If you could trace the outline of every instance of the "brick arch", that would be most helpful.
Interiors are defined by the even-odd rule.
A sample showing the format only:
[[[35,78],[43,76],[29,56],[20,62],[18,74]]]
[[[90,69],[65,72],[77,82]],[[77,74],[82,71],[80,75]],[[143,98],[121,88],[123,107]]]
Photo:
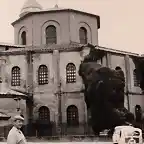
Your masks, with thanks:
[[[20,44],[22,44],[21,37],[22,33],[25,32],[26,32],[26,43],[27,41],[28,37],[27,39],[28,32],[27,28],[24,26],[22,26],[19,31],[18,34],[18,44],[22,45]]]
[[[57,44],[59,44],[61,40],[61,27],[59,23],[57,21],[53,20],[49,20],[49,21],[44,22],[42,26],[41,27],[41,44],[46,44],[46,40],[45,35],[46,37],[45,30],[48,26],[52,25],[56,27],[56,34],[57,40]]]
[[[40,107],[44,106],[44,107],[48,107],[50,109],[48,105],[45,105],[45,104],[38,104],[34,107],[33,111],[34,111],[34,113],[37,113],[39,110]],[[51,110],[50,110],[51,111]]]
[[[92,43],[92,31],[90,25],[89,25],[85,22],[80,22],[78,25],[78,31],[77,29],[78,33],[77,31],[79,37],[79,31],[81,27],[85,28],[87,32],[87,43]]]
[[[49,105],[42,104],[38,104],[33,108],[34,120],[38,120],[39,116],[39,110],[41,107],[45,107],[49,108],[50,119],[51,121],[51,110],[52,112],[51,107],[47,106]]]

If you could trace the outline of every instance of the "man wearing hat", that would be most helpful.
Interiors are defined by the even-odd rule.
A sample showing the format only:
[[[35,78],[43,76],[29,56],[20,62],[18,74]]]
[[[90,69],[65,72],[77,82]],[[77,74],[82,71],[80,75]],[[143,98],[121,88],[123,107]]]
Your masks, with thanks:
[[[14,118],[14,125],[10,131],[9,132],[7,139],[7,144],[26,144],[26,140],[24,135],[23,134],[21,130],[20,130],[23,125],[24,119],[22,116],[18,115],[17,114]]]

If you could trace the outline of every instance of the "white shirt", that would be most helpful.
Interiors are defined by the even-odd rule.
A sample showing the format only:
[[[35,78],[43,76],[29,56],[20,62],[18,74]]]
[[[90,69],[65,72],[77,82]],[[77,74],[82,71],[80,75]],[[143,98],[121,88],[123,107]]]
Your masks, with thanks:
[[[22,131],[13,126],[13,127],[9,132],[7,139],[7,144],[26,144],[27,143],[25,137],[22,132]]]

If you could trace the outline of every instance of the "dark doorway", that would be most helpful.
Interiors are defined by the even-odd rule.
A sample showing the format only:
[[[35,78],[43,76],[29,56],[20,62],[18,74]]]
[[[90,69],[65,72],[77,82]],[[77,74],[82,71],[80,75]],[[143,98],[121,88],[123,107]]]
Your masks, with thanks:
[[[135,108],[135,110],[136,122],[141,122],[142,116],[142,110],[140,105],[136,105]]]
[[[48,107],[44,106],[42,106],[41,108],[40,106],[39,113],[39,118],[37,122],[38,137],[39,136],[51,136],[52,134],[52,125],[50,121],[50,112]]]

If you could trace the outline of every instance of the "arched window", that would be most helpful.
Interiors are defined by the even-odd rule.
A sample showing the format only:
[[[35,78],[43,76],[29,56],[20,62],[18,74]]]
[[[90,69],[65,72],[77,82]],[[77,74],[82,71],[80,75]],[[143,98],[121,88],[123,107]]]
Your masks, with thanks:
[[[46,29],[45,31],[46,35],[46,44],[56,44],[57,42],[57,36],[56,31],[56,27],[52,25],[49,25]]]
[[[75,83],[76,81],[76,66],[72,63],[68,63],[66,67],[66,82],[69,83]]]
[[[43,106],[39,108],[39,120],[50,121],[50,112],[48,107],[44,106]]]
[[[21,35],[21,43],[22,45],[26,45],[26,32],[24,30]]]
[[[11,83],[12,86],[20,86],[20,68],[17,66],[16,66],[12,68],[11,75],[12,76]]]
[[[47,66],[43,65],[40,65],[38,71],[38,84],[41,85],[48,84],[48,70]]]
[[[87,44],[87,32],[86,28],[82,27],[79,29],[79,35],[80,43],[83,44]]]
[[[69,107],[68,105],[67,112],[67,124],[70,126],[74,126],[75,124],[75,126],[79,124],[79,119],[78,108],[74,105],[70,105]]]
[[[134,69],[133,74],[134,86],[139,86],[140,84],[140,83],[137,77],[136,70],[137,69]]]

